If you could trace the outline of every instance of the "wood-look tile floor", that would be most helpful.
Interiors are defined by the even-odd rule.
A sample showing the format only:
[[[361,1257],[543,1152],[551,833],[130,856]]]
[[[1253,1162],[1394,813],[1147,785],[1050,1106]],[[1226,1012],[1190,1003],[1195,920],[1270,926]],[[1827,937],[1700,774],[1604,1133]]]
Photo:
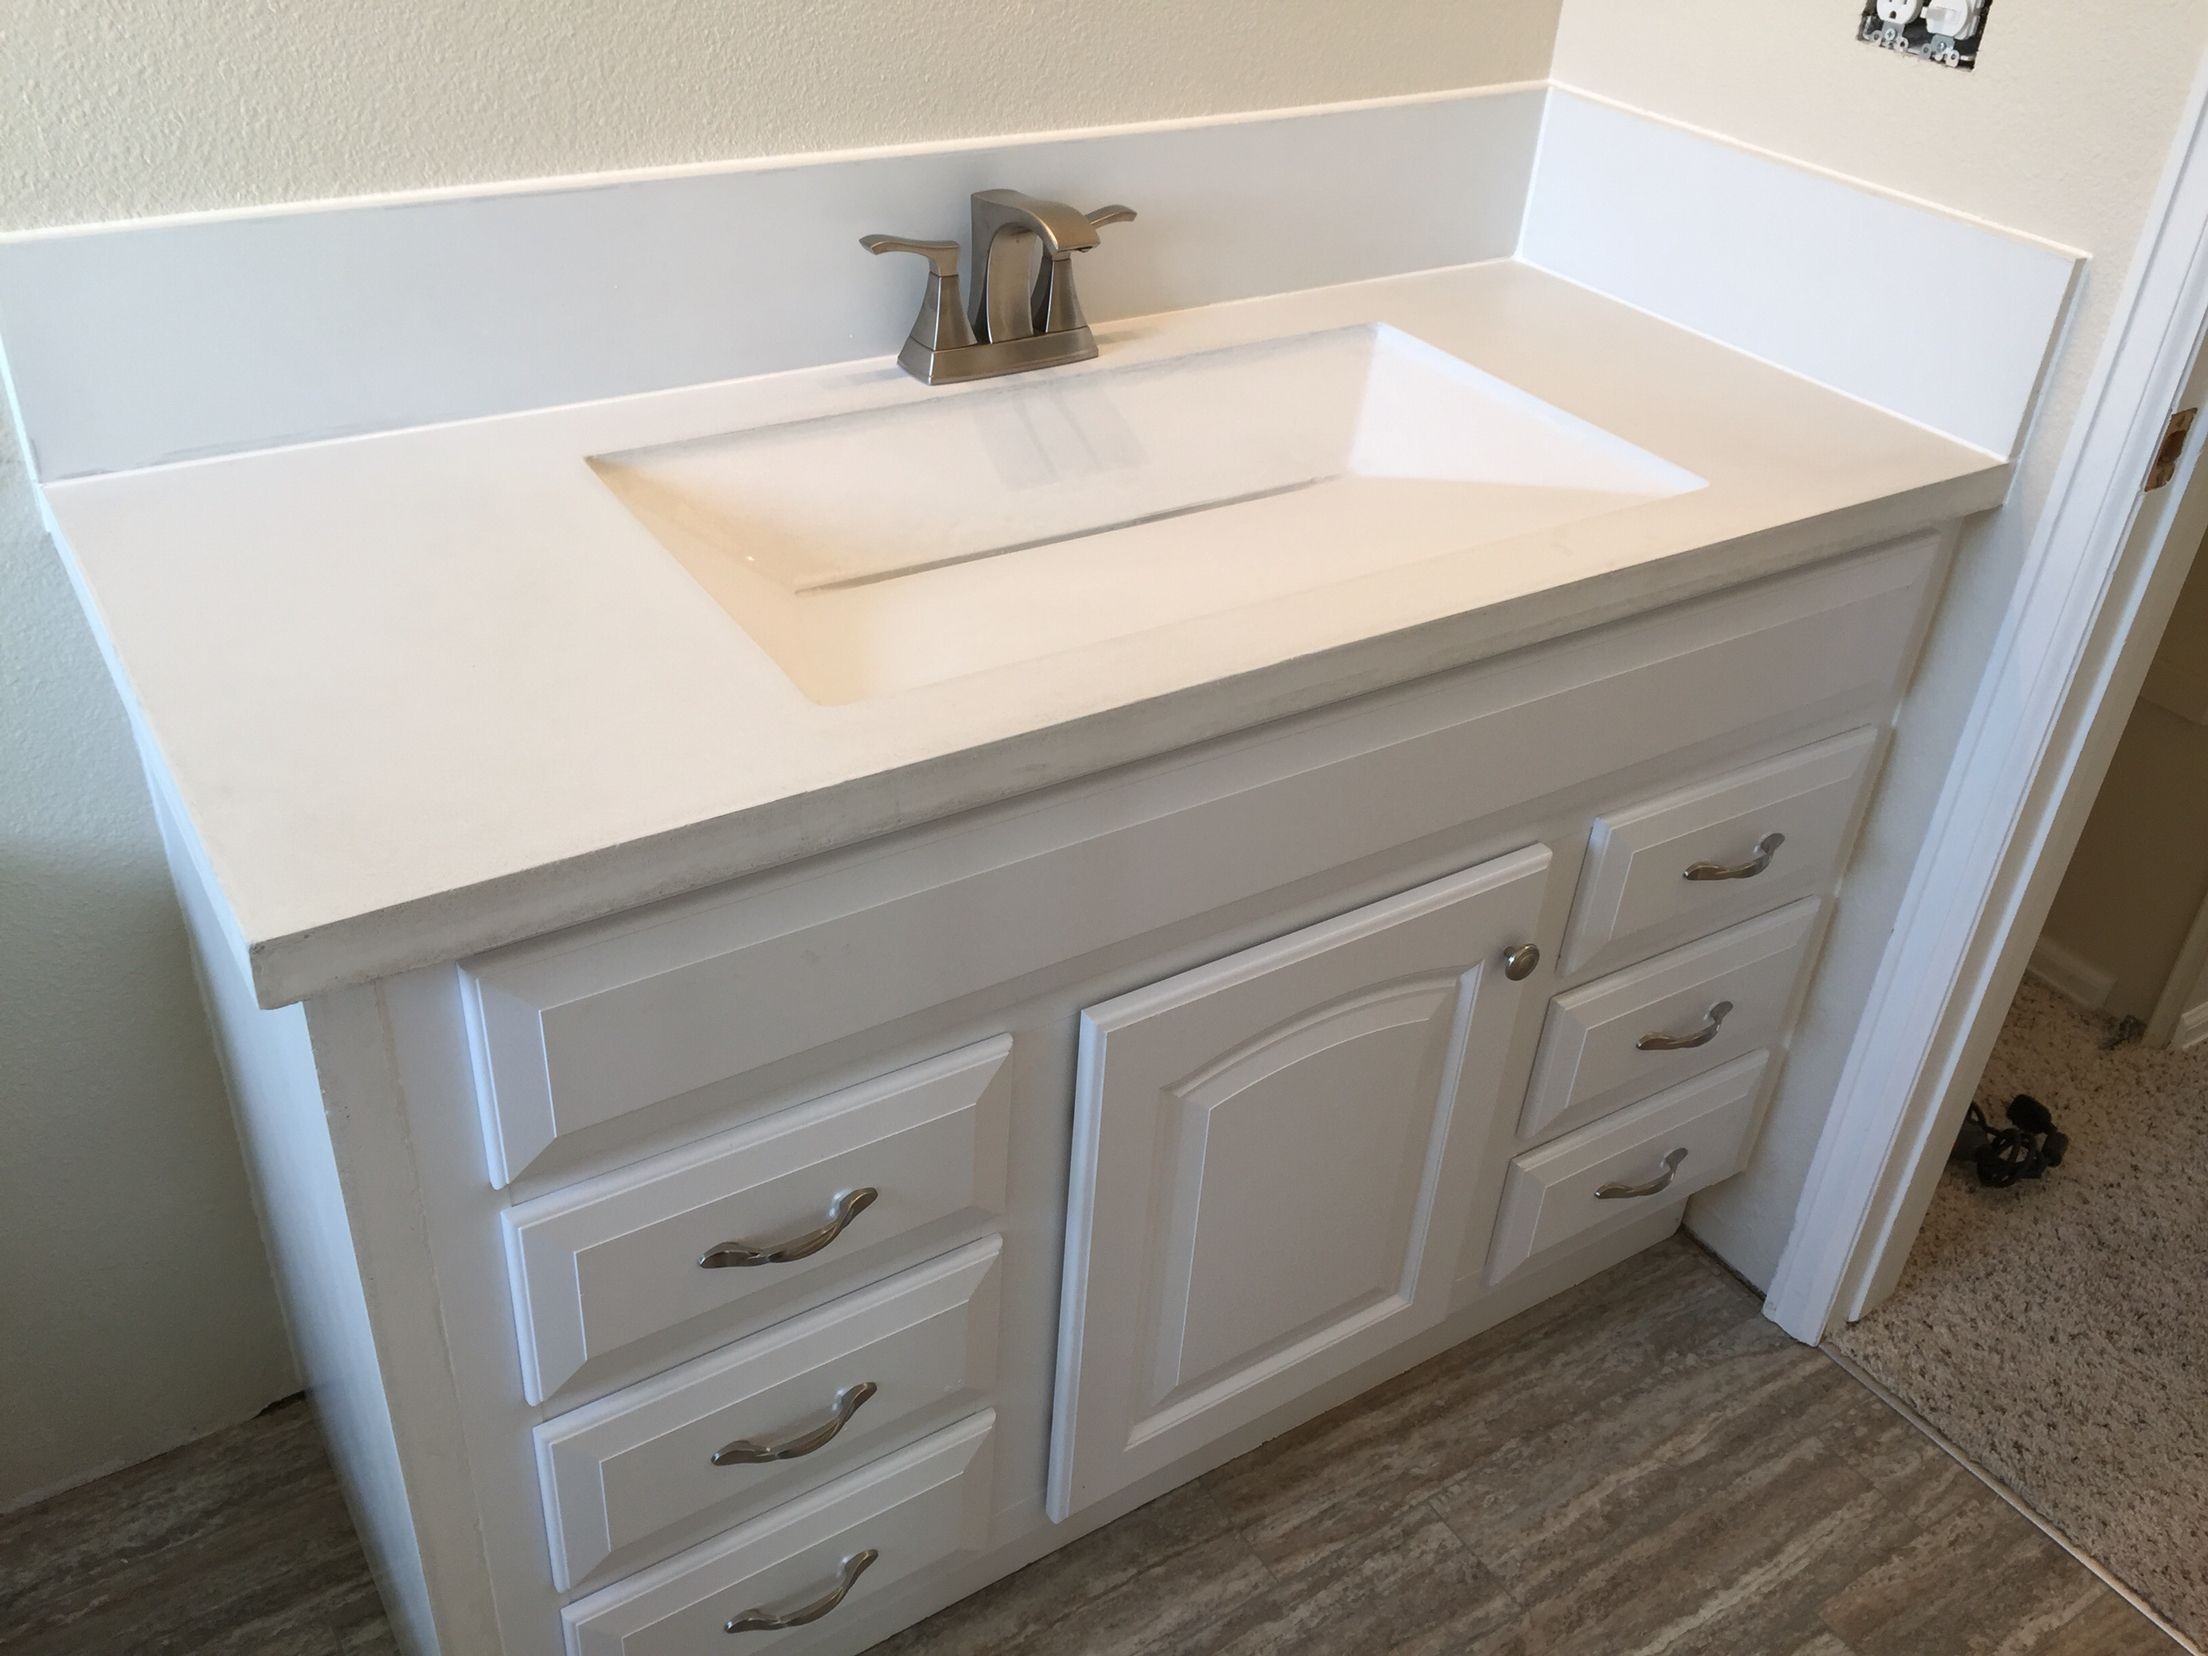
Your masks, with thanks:
[[[2178,1648],[2082,1566],[1820,1353],[1795,1345],[1760,1317],[1757,1299],[1689,1244],[1674,1240],[1182,1488],[877,1647],[884,1656],[1620,1656],[1710,1652],[1733,1656],[2166,1656]],[[279,1412],[0,1521],[0,1652],[385,1653],[392,1648],[305,1409]]]
[[[1951,1656],[2169,1656],[2177,1648],[2129,1604],[1823,1354],[1792,1342],[1762,1316],[1757,1298],[1690,1243],[1676,1238],[1207,1475],[876,1648],[880,1656],[1209,1656],[1380,1656],[1385,1653],[1539,1656]]]
[[[183,1652],[254,1656],[397,1656],[373,1582],[327,1460],[311,1408],[295,1401],[192,1444],[0,1519],[0,1650],[15,1656],[144,1656]]]

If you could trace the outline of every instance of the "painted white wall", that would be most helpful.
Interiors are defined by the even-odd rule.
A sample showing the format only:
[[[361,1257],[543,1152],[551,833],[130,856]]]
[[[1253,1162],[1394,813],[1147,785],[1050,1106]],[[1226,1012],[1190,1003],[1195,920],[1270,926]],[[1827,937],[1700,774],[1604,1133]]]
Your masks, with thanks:
[[[2195,990],[2185,946],[2208,898],[2208,697],[2208,557],[2197,556],[2048,914],[2040,945],[2109,985],[2102,1004],[2112,1012],[2151,1021],[2174,973],[2186,973],[2180,1005],[2188,1010],[2207,998]]]
[[[29,204],[29,222],[133,216],[187,208],[939,138],[1016,133],[1538,79],[1546,75],[1560,0],[1359,0],[1273,0],[1261,7],[1216,0],[707,0],[382,0],[373,5],[176,5],[173,0],[70,0],[16,8],[8,23],[12,87],[0,115],[0,200]]]
[[[248,1415],[297,1385],[183,933],[126,723],[58,562],[43,543],[11,437],[0,437],[0,1422],[0,1510]]]
[[[161,0],[71,0],[15,10],[5,25],[12,84],[0,107],[0,227],[12,228],[433,185],[1293,105],[1540,78],[1546,75],[1560,1],[1282,0],[1261,9],[1219,0],[605,0],[387,0],[359,6],[180,6]],[[279,1397],[296,1383],[159,849],[123,718],[35,516],[12,437],[0,435],[0,639],[6,675],[0,727],[0,1363],[0,1507],[151,1454]]]
[[[2041,933],[2044,943],[2108,982],[2104,1008],[2119,1015],[2150,1019],[2169,984],[2208,889],[2208,729],[2145,699],[2136,702]]]
[[[1769,1283],[1856,1024],[1838,1010],[1861,1005],[1994,637],[2099,352],[2208,36],[2208,12],[2194,0],[2130,0],[2083,15],[2077,7],[2004,5],[1994,11],[1975,74],[1952,73],[1864,45],[1852,38],[1859,6],[1841,1],[1739,8],[1718,28],[1702,0],[1565,0],[1554,70],[1556,79],[1787,155],[2088,251],[2094,259],[2068,341],[2054,368],[2010,508],[1968,532],[1834,929],[1817,993],[1749,1175],[1697,1200],[1690,1220],[1698,1234],[1753,1282]],[[1909,272],[1899,270],[1890,291],[1864,293],[1864,304],[1891,306],[1895,327],[1936,328]],[[2091,36],[2105,27],[2129,43],[2097,47]]]

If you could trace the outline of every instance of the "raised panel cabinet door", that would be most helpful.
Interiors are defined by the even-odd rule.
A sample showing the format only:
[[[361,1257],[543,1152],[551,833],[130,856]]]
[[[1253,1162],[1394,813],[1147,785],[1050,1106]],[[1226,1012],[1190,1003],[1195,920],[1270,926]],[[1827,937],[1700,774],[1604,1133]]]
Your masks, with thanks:
[[[1433,1325],[1444,1314],[1468,1231],[1489,1224],[1507,1153],[1488,1154],[1503,1092],[1513,1018],[1528,990],[1506,978],[1503,954],[1531,939],[1552,854],[1536,845],[1088,1009],[1082,1023],[1049,1495],[1049,1513],[1059,1520]]]

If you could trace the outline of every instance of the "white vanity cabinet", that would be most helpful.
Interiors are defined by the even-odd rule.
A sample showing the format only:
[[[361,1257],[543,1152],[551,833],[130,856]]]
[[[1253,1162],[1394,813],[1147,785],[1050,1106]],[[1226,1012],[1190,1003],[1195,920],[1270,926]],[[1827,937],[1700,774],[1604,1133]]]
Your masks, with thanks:
[[[405,1645],[465,1656],[758,1649],[842,1656],[1671,1232],[1691,1195],[1746,1165],[1830,916],[1944,552],[1933,534],[1832,559],[660,904],[266,1012],[254,1008],[187,840],[171,840],[307,1366]]]

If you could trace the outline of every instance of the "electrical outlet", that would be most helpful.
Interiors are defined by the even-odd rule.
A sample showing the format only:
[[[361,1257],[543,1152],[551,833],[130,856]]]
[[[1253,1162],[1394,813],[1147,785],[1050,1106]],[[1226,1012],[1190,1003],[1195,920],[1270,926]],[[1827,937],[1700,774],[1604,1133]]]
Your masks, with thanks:
[[[1857,35],[1864,42],[1947,67],[1967,71],[1975,69],[1979,47],[1993,0],[1866,0]]]

